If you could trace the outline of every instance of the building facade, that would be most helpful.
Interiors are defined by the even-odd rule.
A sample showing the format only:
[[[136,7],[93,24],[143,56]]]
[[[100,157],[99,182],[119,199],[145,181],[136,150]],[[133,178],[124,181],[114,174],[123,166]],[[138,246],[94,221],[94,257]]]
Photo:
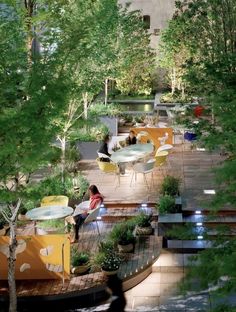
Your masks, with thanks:
[[[172,17],[175,10],[175,0],[119,0],[120,5],[124,5],[127,3],[131,3],[129,8],[131,11],[136,10],[140,10],[147,27],[151,35],[151,47],[156,49],[159,41],[161,30],[166,27],[168,22]]]

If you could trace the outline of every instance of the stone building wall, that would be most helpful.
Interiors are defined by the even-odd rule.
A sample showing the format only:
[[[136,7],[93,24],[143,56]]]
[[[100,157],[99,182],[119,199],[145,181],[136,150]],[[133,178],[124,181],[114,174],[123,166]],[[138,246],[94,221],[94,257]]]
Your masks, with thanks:
[[[168,20],[171,19],[175,10],[175,0],[123,0],[119,0],[119,4],[123,5],[126,3],[131,3],[130,10],[140,10],[143,16],[150,16],[150,27],[149,32],[152,34],[151,39],[151,47],[156,49],[159,41],[160,35],[160,31],[167,26]]]

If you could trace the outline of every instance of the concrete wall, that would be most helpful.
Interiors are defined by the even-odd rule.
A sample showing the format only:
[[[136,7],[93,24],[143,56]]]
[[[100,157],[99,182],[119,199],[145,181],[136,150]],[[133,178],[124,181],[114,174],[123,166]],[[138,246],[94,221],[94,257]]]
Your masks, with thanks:
[[[161,30],[166,27],[168,22],[172,17],[175,10],[175,0],[123,0],[119,0],[119,4],[123,5],[126,3],[131,3],[130,8],[130,10],[140,10],[142,13],[142,15],[149,15],[150,17],[150,33],[152,34],[151,39],[151,46],[156,49],[159,41],[160,35],[159,35]]]

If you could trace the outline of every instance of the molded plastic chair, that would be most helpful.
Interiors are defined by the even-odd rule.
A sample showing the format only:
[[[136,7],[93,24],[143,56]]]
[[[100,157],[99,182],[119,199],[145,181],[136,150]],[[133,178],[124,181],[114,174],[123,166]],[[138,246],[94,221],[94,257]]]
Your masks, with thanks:
[[[155,159],[151,159],[147,162],[143,163],[136,163],[133,167],[133,173],[131,179],[130,186],[131,186],[133,179],[134,175],[136,181],[137,175],[138,173],[142,173],[143,175],[144,180],[146,184],[147,188],[149,188],[148,183],[146,178],[146,174],[151,173],[152,175],[152,184],[153,182],[153,173],[155,165],[156,160]]]
[[[98,165],[100,170],[105,173],[114,173],[118,178],[118,183],[120,186],[120,177],[119,168],[117,164],[112,162],[103,162],[98,159],[100,158],[97,158],[96,161]]]
[[[156,152],[155,158],[156,162],[155,160],[155,167],[159,169],[160,170],[162,170],[164,165],[166,164],[168,155],[169,153],[166,151],[161,151],[157,153]]]
[[[98,157],[101,158],[106,158],[110,159],[111,158],[107,155],[103,153],[101,153],[97,151]]]
[[[83,234],[84,230],[84,225],[91,223],[96,222],[97,232],[98,230],[98,234],[100,237],[100,233],[99,228],[97,221],[97,218],[99,215],[101,203],[99,203],[98,207],[92,210],[91,211],[87,217],[86,218],[83,224],[82,225],[82,229],[81,231]]]
[[[47,196],[42,198],[40,205],[41,207],[48,206],[68,206],[69,198],[67,196],[61,195],[55,195],[51,196]]]

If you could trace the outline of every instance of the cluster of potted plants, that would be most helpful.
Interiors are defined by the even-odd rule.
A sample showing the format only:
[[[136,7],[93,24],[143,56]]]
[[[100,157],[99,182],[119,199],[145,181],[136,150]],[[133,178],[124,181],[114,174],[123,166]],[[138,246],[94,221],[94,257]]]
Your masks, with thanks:
[[[106,240],[108,241],[101,242],[99,247],[99,251],[95,256],[93,260],[93,266],[97,268],[102,270],[106,275],[113,275],[117,273],[119,269],[121,263],[121,259],[115,248],[115,243],[110,240]]]
[[[71,273],[76,274],[83,274],[89,271],[90,267],[90,255],[88,252],[84,251],[79,251],[77,246],[73,245],[71,249]]]
[[[162,194],[159,200],[159,203],[157,203],[156,207],[159,213],[159,214],[176,213],[181,212],[181,200],[179,194],[179,189],[180,181],[178,178],[171,176],[166,176],[163,181],[162,185],[161,186],[161,194]]]
[[[153,233],[153,229],[151,224],[151,220],[152,216],[151,214],[146,214],[142,212],[142,213],[135,218],[136,227],[135,231],[136,235],[151,235]]]
[[[116,224],[113,228],[109,236],[112,241],[114,242],[115,246],[117,246],[119,252],[122,253],[132,252],[134,249],[134,247],[136,239],[134,234],[135,224],[134,220],[130,220],[128,221]]]

